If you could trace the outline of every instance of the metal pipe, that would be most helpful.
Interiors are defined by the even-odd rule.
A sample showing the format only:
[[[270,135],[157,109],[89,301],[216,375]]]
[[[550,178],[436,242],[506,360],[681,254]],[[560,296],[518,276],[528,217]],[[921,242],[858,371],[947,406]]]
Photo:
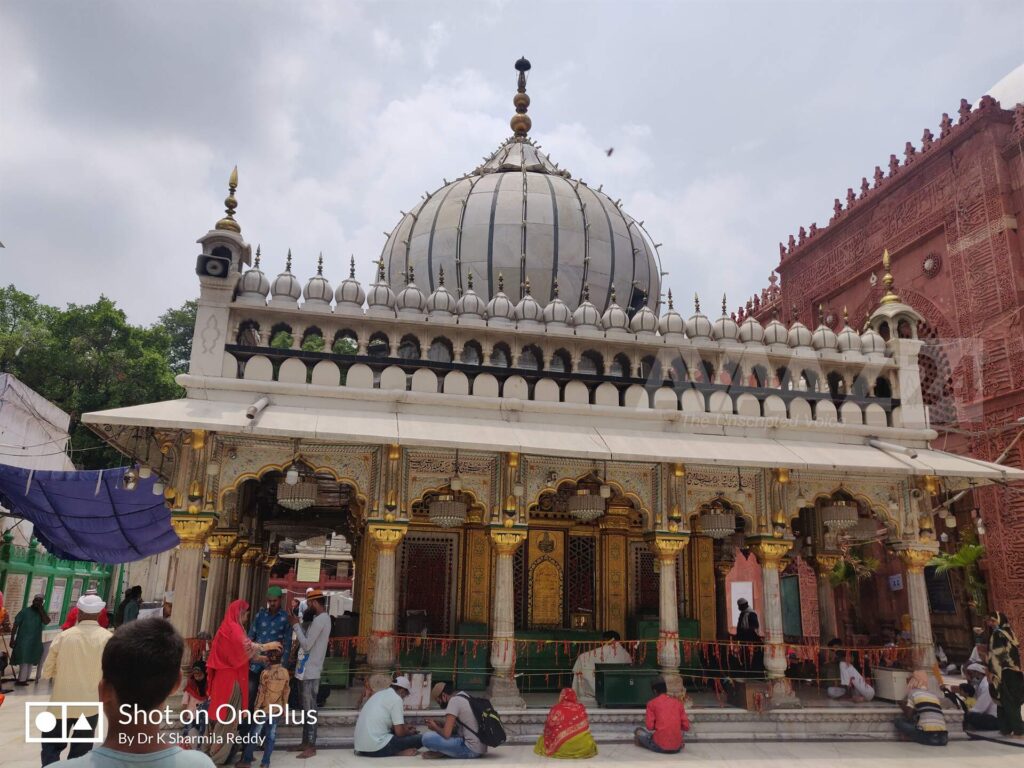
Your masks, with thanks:
[[[883,441],[874,438],[870,438],[866,441],[868,445],[877,449],[888,452],[895,452],[904,454],[913,459],[918,457],[918,453],[917,449]]]
[[[268,396],[262,396],[246,409],[246,417],[251,420],[253,419],[269,405],[270,401]]]

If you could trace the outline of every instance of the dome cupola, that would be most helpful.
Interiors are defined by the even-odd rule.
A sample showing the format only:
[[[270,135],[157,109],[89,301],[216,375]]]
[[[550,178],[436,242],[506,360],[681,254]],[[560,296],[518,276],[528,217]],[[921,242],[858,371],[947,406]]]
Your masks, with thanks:
[[[486,305],[482,298],[473,289],[473,275],[471,271],[467,274],[467,288],[456,303],[456,313],[459,317],[459,322],[470,324],[476,322],[483,323],[486,310]]]
[[[355,260],[353,255],[350,261],[350,271],[348,276],[340,283],[335,292],[336,312],[351,314],[362,313],[366,297],[365,292],[355,275]]]
[[[878,332],[869,327],[860,337],[861,347],[861,351],[863,355],[874,357],[878,357],[885,356],[886,350],[886,342]]]
[[[410,265],[406,274],[406,285],[396,296],[395,306],[397,311],[400,315],[419,315],[424,312],[426,305],[426,298],[414,282],[414,267]]]
[[[667,294],[667,307],[659,320],[658,328],[660,335],[665,336],[685,334],[685,322],[681,316],[674,308],[674,302],[672,292],[670,288]]]
[[[378,261],[377,276],[367,295],[367,311],[371,314],[394,316],[396,297],[388,282],[383,259]]]
[[[861,336],[849,325],[847,311],[844,306],[843,315],[844,326],[837,335],[837,348],[839,352],[844,353],[850,352],[855,353],[861,353]]]
[[[601,319],[601,325],[606,331],[619,332],[629,332],[630,319],[626,312],[616,303],[616,292],[613,284],[610,293],[610,302]]]
[[[799,321],[797,309],[795,305],[792,308],[792,314],[793,318],[787,336],[787,343],[790,348],[794,349],[811,347],[812,335],[810,330]]]
[[[751,345],[762,345],[764,342],[765,331],[761,324],[751,313],[751,304],[748,300],[747,307],[747,314],[739,329],[739,339],[741,343]]]
[[[825,322],[823,305],[819,305],[819,324],[812,336],[812,346],[817,351],[836,351],[838,340],[835,333]]]
[[[321,311],[331,311],[331,301],[334,295],[334,289],[323,275],[323,258],[321,253],[318,258],[317,271],[315,275],[308,280],[303,292],[304,301],[302,309]]]
[[[693,340],[706,339],[711,339],[712,326],[707,317],[701,312],[700,307],[699,296],[695,293],[694,298],[695,313],[687,320],[685,325],[687,337]]]
[[[578,333],[582,332],[588,335],[592,335],[598,331],[601,327],[600,323],[601,317],[596,308],[590,301],[590,289],[588,283],[583,286],[582,301],[573,313],[572,320],[575,327]]]
[[[540,304],[532,297],[529,277],[527,277],[524,283],[523,290],[523,295],[520,301],[516,306],[514,312],[514,316],[516,321],[521,324],[538,324],[543,322],[543,317],[544,311]]]
[[[725,295],[723,295],[722,306],[722,316],[716,320],[712,329],[712,338],[720,342],[739,342],[739,327],[736,321],[728,315],[727,308],[727,300]]]
[[[270,306],[297,308],[299,299],[302,294],[301,285],[291,272],[292,257],[290,249],[287,254],[285,270],[276,277],[271,286],[271,293]]]
[[[560,290],[557,276],[553,282],[553,297],[549,303],[545,306],[543,314],[543,320],[547,326],[557,328],[570,327],[572,320],[572,315],[571,311],[559,295]]]
[[[511,301],[504,292],[504,278],[502,273],[499,273],[497,281],[497,291],[488,303],[486,310],[486,314],[489,325],[508,325],[514,320],[515,308]]]
[[[443,267],[440,267],[438,274],[438,283],[437,287],[426,300],[426,310],[431,317],[449,317],[455,313],[457,305],[457,301],[453,295],[449,292],[445,286],[445,276]]]
[[[267,296],[270,291],[270,281],[260,268],[261,254],[260,246],[257,246],[255,258],[253,267],[245,272],[241,277],[238,284],[238,292],[236,300],[239,303],[266,306]]]
[[[788,331],[778,318],[777,309],[773,314],[772,318],[764,328],[764,343],[769,346],[777,349],[781,347],[788,347]]]
[[[658,328],[658,318],[652,310],[645,304],[635,313],[630,321],[630,329],[634,334],[649,335],[654,334]]]

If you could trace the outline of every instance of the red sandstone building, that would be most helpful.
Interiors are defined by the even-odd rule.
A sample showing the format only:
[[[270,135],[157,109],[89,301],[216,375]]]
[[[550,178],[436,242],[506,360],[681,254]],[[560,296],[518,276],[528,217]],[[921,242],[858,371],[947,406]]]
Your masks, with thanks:
[[[810,328],[822,322],[838,331],[847,310],[851,325],[859,327],[883,294],[880,254],[888,249],[899,295],[925,317],[921,337],[929,341],[920,354],[923,386],[939,448],[1017,467],[1024,466],[1024,439],[1017,441],[1024,427],[1024,301],[1024,103],[1008,110],[986,95],[975,109],[963,99],[957,116],[943,114],[937,135],[926,129],[920,143],[907,142],[901,158],[891,154],[888,164],[835,200],[833,217],[826,227],[811,226],[780,246],[781,260],[770,286],[738,312],[755,314],[763,323],[779,312],[787,322],[794,312]],[[1008,612],[1018,631],[1024,630],[1024,488],[991,486],[965,495],[953,505],[958,527],[947,531],[946,549],[953,549],[965,533],[975,529],[987,549],[985,568],[992,606]],[[939,643],[943,624],[948,625],[947,644],[962,647],[972,619],[959,599],[958,615],[944,622],[933,617]]]

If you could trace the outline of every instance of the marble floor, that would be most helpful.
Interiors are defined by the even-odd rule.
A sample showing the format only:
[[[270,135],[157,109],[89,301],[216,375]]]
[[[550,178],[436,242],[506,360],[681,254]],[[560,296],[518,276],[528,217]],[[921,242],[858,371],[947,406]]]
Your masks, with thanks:
[[[943,748],[930,748],[908,743],[876,742],[693,743],[686,748],[682,757],[647,753],[627,744],[601,744],[599,755],[586,765],[637,766],[659,764],[679,764],[680,758],[689,766],[714,766],[718,768],[793,767],[876,768],[921,765],[963,768],[990,768],[994,765],[1024,768],[1024,748],[981,741],[960,741]],[[39,746],[24,743],[24,701],[48,701],[47,691],[30,686],[8,696],[0,709],[0,763],[5,768],[39,768]],[[380,766],[380,761],[356,757],[349,749],[322,749],[315,758],[303,764],[304,768],[348,768],[358,766]],[[547,760],[534,754],[529,746],[508,746],[493,751],[485,758],[487,762],[510,767],[547,764]],[[294,765],[294,753],[280,751],[274,755],[273,765]],[[417,758],[396,758],[387,764],[420,764]]]

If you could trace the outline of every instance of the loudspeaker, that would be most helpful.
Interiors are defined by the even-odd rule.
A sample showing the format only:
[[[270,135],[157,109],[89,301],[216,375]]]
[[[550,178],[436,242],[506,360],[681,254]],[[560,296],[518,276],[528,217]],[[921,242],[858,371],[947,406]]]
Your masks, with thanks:
[[[231,261],[229,257],[214,255],[201,255],[197,257],[196,268],[196,275],[219,278],[227,278],[230,269]]]

